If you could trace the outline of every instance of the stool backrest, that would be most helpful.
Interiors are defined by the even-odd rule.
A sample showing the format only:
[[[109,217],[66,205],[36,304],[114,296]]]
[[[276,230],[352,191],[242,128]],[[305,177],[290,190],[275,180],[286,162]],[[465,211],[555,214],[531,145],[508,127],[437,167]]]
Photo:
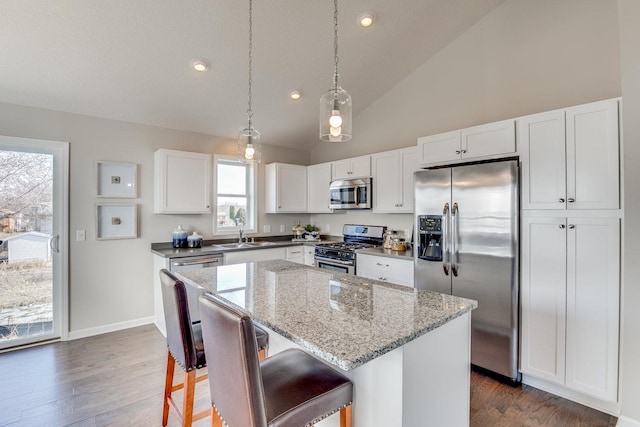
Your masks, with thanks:
[[[167,340],[169,350],[178,364],[186,371],[190,371],[196,368],[197,361],[193,330],[189,310],[186,290],[184,283],[166,269],[161,269],[160,276]]]
[[[247,315],[225,303],[212,294],[202,294],[199,299],[203,338],[208,368],[211,401],[224,421],[230,426],[257,427],[266,427],[267,423],[264,399],[264,393],[258,357],[258,352],[253,322]]]

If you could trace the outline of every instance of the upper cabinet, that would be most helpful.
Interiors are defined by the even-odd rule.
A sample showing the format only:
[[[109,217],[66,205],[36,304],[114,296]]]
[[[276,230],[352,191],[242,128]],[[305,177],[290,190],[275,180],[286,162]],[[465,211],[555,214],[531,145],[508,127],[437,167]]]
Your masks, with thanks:
[[[419,166],[433,166],[447,164],[454,162],[484,159],[489,159],[514,153],[516,152],[515,131],[515,120],[505,120],[498,122],[490,123],[460,130],[418,138],[419,160]]]
[[[413,213],[414,206],[413,199],[413,174],[417,169],[417,146],[409,148],[389,151],[372,155],[373,199],[373,213]]]
[[[307,212],[307,167],[305,166],[280,163],[272,163],[265,166],[265,213],[292,213]],[[328,194],[328,186],[326,191]]]
[[[518,119],[519,150],[522,162],[522,209],[619,209],[619,148],[618,125],[618,101],[613,99],[545,113],[528,116]]]
[[[371,177],[371,156],[369,155],[357,157],[332,162],[332,171],[331,180],[356,178]]]
[[[324,163],[307,167],[307,195],[308,199],[307,206],[307,212],[312,213],[330,213],[334,211],[330,207],[330,195],[329,188],[331,180],[332,163]]]
[[[158,149],[154,155],[154,213],[169,214],[204,214],[211,213],[211,169],[212,159],[210,154],[197,153],[163,149]]]

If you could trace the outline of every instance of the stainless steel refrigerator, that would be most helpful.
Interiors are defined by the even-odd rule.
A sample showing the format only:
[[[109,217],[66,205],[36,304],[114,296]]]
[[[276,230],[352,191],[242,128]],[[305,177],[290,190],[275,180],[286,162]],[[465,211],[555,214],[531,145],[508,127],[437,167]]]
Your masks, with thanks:
[[[501,161],[419,171],[415,173],[415,228],[416,232],[415,265],[415,287],[478,300],[479,306],[472,313],[471,364],[519,382],[518,363],[518,337],[519,319],[518,247],[519,227],[518,160]]]

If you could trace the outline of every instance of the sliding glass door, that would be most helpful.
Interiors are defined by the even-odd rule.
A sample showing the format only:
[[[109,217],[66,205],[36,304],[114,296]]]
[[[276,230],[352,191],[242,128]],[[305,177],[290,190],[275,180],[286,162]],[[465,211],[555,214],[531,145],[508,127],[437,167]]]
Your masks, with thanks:
[[[68,278],[68,143],[0,136],[0,350],[52,339],[65,338],[68,330]]]

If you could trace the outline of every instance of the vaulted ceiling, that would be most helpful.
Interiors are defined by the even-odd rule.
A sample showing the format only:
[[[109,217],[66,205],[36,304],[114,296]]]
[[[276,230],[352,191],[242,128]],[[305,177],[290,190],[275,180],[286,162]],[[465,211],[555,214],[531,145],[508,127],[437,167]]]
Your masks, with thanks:
[[[0,7],[0,102],[35,107],[221,136],[235,139],[240,128],[246,125],[248,45],[248,0],[7,0]],[[329,0],[253,0],[253,100],[254,126],[261,132],[263,143],[307,150],[318,144],[318,99],[332,85],[333,63],[333,2]],[[354,116],[505,0],[342,0],[339,4],[339,68],[342,86],[353,98]],[[367,10],[376,14],[376,23],[366,30],[358,26],[357,17]],[[192,58],[205,58],[211,66],[207,72],[199,73],[190,68]],[[295,89],[303,91],[303,97],[297,101],[289,100],[288,94]]]

